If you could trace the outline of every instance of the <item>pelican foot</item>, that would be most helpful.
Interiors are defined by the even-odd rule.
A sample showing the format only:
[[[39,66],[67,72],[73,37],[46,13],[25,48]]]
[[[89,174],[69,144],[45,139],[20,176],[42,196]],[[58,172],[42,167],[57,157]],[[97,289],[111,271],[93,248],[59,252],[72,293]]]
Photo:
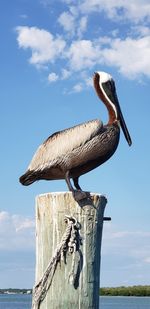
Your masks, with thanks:
[[[73,195],[74,198],[77,202],[82,200],[86,198],[87,198],[87,196],[86,192],[79,190],[74,190]]]

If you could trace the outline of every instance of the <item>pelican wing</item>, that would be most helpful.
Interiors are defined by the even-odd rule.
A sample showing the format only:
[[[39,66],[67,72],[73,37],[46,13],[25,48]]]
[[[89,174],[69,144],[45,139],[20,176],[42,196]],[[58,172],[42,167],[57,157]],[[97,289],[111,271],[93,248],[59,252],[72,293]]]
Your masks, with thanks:
[[[28,168],[28,170],[41,170],[48,166],[52,166],[54,162],[55,162],[59,159],[65,155],[66,155],[79,147],[84,144],[99,133],[103,126],[102,122],[98,120],[93,120],[73,127],[59,132],[57,132],[52,135],[41,145],[40,145],[35,154]]]

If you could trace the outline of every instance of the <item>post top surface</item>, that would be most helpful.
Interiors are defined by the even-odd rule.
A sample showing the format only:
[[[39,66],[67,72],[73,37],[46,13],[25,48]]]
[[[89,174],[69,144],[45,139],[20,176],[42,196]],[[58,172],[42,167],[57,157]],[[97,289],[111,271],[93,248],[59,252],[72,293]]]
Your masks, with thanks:
[[[65,194],[72,195],[72,192],[67,191],[64,191],[60,192],[50,192],[42,193],[37,196],[41,197],[39,196],[54,195],[64,195]],[[102,194],[94,192],[83,191],[89,193],[90,193],[91,196],[98,196],[101,197],[99,196],[106,198],[106,196]]]

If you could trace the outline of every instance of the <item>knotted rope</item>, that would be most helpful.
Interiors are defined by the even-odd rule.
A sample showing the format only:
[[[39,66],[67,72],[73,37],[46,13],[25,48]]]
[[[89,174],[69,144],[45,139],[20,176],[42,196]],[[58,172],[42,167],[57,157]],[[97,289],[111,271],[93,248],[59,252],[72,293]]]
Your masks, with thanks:
[[[65,215],[65,222],[68,223],[66,230],[62,237],[60,244],[57,247],[52,258],[51,259],[42,277],[33,289],[32,304],[32,309],[39,309],[40,305],[40,304],[46,296],[47,292],[51,285],[54,274],[57,267],[58,262],[60,262],[60,259],[66,262],[66,255],[67,251],[72,254],[72,263],[71,270],[69,274],[69,281],[72,285],[73,284],[75,279],[75,255],[76,253],[79,249],[81,242],[81,238],[79,234],[80,225],[74,217]]]

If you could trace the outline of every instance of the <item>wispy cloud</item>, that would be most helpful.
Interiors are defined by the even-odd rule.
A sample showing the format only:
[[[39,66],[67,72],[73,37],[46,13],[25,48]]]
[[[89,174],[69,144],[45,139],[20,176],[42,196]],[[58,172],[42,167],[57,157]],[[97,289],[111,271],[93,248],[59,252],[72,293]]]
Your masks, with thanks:
[[[71,75],[71,71],[70,71],[66,69],[62,69],[61,72],[61,79],[63,80],[68,79]]]
[[[28,17],[28,15],[24,14],[22,14],[21,13],[20,18],[25,19],[29,18]]]
[[[83,16],[83,18],[82,16],[79,22],[79,25],[77,30],[77,34],[80,39],[82,37],[84,32],[86,31],[87,27],[88,17],[87,16]]]
[[[58,19],[59,24],[63,27],[63,29],[71,35],[74,35],[75,29],[75,17],[69,12],[65,12],[61,13],[61,14]]]
[[[130,1],[118,0],[113,1],[107,0],[94,0],[96,1],[80,0],[82,1],[77,1],[77,5],[78,9],[79,10],[84,14],[91,14],[94,12],[105,12],[108,18],[112,19],[117,18],[118,20],[123,19],[127,19],[132,21],[130,22],[136,23],[146,18],[150,19],[149,18],[150,14],[150,5],[149,0],[134,0]],[[69,2],[70,5],[74,5],[74,1],[73,0]],[[67,3],[67,1],[63,0],[63,1]]]
[[[5,211],[0,211],[0,249],[3,250],[24,250],[33,249],[34,247],[35,239],[34,241],[35,224],[33,219],[25,217],[15,214],[16,215],[11,215],[11,214]]]
[[[121,285],[148,284],[150,272],[149,268],[150,258],[150,245],[149,241],[150,237],[150,232],[142,230],[124,230],[108,222],[104,227],[103,231],[102,252],[102,268],[101,281],[103,286]]]
[[[58,18],[58,22],[63,28],[63,30],[67,32],[69,36],[76,36],[81,38],[84,32],[86,31],[87,27],[87,23],[88,17],[84,15],[82,16],[78,6],[69,6],[67,11],[62,12]]]
[[[77,83],[79,84],[74,85],[72,92],[78,92],[78,93],[82,91],[83,89],[83,85],[81,83]]]
[[[59,76],[54,72],[53,72],[48,75],[48,79],[49,83],[56,82],[59,78]]]
[[[106,226],[104,230],[103,247],[103,253],[108,255],[109,251],[112,254],[118,254],[122,256],[131,257],[137,261],[137,260],[142,263],[148,258],[149,258],[150,252],[150,246],[149,242],[150,236],[150,232],[148,231],[139,231],[133,230],[135,231],[122,230],[118,230],[118,228],[110,224],[107,224],[107,228]],[[142,245],[142,251],[141,248],[141,243]]]

